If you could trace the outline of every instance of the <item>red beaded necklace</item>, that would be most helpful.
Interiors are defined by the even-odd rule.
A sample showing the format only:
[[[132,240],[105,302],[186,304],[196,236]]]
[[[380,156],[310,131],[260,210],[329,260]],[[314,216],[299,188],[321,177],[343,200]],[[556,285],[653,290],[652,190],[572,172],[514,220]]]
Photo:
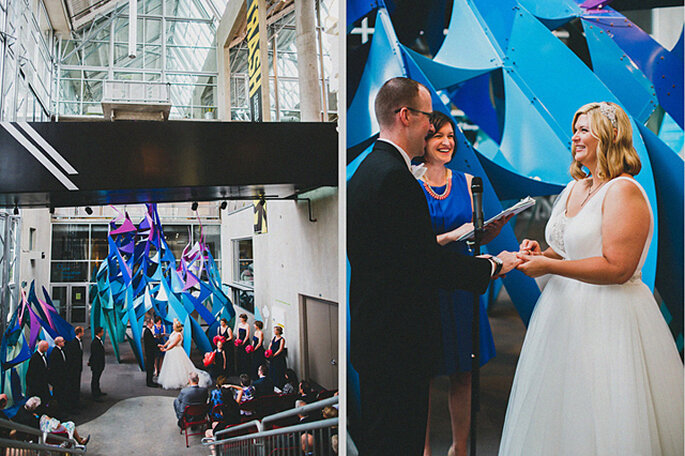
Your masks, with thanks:
[[[446,173],[446,188],[442,194],[437,194],[428,183],[425,179],[423,182],[424,187],[431,197],[438,200],[443,200],[449,196],[451,189],[452,184],[451,179],[451,170],[447,168]]]

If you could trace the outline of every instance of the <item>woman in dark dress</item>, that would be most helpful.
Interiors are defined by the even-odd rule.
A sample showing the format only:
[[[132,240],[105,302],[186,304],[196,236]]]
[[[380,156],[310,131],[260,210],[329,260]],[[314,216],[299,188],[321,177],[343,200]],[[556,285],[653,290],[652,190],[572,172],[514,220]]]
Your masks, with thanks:
[[[211,367],[211,376],[213,379],[217,379],[220,377],[228,377],[229,367],[229,359],[225,350],[225,343],[220,339],[218,339],[216,345],[214,360]]]
[[[270,361],[270,374],[274,385],[281,390],[285,381],[286,361],[285,340],[282,336],[283,330],[281,326],[274,326],[274,336],[270,345],[271,354]]]
[[[223,349],[227,358],[227,365],[226,376],[232,376],[235,369],[235,351],[233,331],[228,324],[228,320],[223,317],[217,330],[217,335],[224,338]]]
[[[426,172],[419,182],[426,196],[433,227],[438,243],[462,254],[470,254],[465,242],[454,242],[460,237],[473,229],[471,184],[472,176],[447,167],[455,152],[455,127],[451,119],[441,112],[434,112],[430,118],[435,132],[427,139],[424,157]],[[447,456],[465,456],[470,426],[471,371],[473,303],[473,294],[462,290],[446,290],[438,289],[442,329],[441,336],[443,349],[442,364],[435,367],[434,375],[448,375],[450,379],[449,402],[453,442]],[[480,308],[480,360],[483,365],[495,355],[494,343],[484,303],[481,299]],[[489,225],[480,244],[486,244],[496,237],[509,218],[503,218]],[[424,455],[431,455],[429,429],[427,429]]]
[[[265,355],[264,357],[265,350],[263,342],[264,342],[264,338],[262,330],[263,328],[263,322],[258,320],[254,324],[255,332],[252,338],[252,344],[253,350],[251,354],[252,360],[252,370],[251,374],[254,379],[258,379],[258,367],[263,364],[265,364]]]
[[[247,322],[247,315],[243,313],[239,317],[240,320],[237,331],[238,334],[235,348],[237,364],[237,374],[240,375],[244,373],[249,373],[250,371],[249,357],[247,352],[245,351],[245,347],[251,344],[249,339],[250,335],[250,328]]]

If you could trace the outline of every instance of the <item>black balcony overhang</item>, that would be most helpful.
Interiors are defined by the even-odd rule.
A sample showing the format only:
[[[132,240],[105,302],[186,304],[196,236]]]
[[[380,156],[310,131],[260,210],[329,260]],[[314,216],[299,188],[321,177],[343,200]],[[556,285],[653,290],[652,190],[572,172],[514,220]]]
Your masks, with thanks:
[[[116,122],[50,122],[42,123],[0,122],[0,207],[60,207],[151,202],[204,201],[222,199],[247,199],[260,196],[287,197],[323,186],[336,186],[338,181],[337,163],[338,137],[335,123],[275,123],[171,121],[164,122],[120,121]]]

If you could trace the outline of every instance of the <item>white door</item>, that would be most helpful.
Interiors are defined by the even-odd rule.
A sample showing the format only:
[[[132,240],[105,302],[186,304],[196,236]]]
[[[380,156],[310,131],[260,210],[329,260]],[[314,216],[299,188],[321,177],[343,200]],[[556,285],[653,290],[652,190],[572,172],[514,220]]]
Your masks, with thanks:
[[[330,390],[338,388],[338,303],[302,296],[302,302],[303,306],[304,342],[305,351],[304,356],[304,377]]]

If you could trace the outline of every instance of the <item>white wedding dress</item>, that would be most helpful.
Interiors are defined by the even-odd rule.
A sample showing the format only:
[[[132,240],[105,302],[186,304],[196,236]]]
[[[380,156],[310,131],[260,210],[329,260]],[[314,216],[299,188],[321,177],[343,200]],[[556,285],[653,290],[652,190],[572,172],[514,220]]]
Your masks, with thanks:
[[[683,455],[683,366],[669,329],[650,290],[641,280],[641,271],[652,235],[653,221],[650,208],[650,230],[637,270],[627,283],[619,285],[594,285],[555,275],[549,280],[534,310],[521,351],[508,405],[499,452],[500,456],[562,456],[624,455],[628,456]],[[563,258],[573,260],[602,255],[602,203],[608,189],[618,178],[604,185],[573,218],[565,215],[566,202],[573,184],[569,184],[557,200],[546,228],[546,242]]]
[[[179,341],[170,350],[166,351],[157,381],[165,389],[180,389],[188,385],[190,373],[194,371],[198,372],[199,378],[199,386],[207,387],[211,386],[211,378],[208,373],[195,367],[183,348],[183,335],[179,332],[174,332],[170,337],[170,344]]]

